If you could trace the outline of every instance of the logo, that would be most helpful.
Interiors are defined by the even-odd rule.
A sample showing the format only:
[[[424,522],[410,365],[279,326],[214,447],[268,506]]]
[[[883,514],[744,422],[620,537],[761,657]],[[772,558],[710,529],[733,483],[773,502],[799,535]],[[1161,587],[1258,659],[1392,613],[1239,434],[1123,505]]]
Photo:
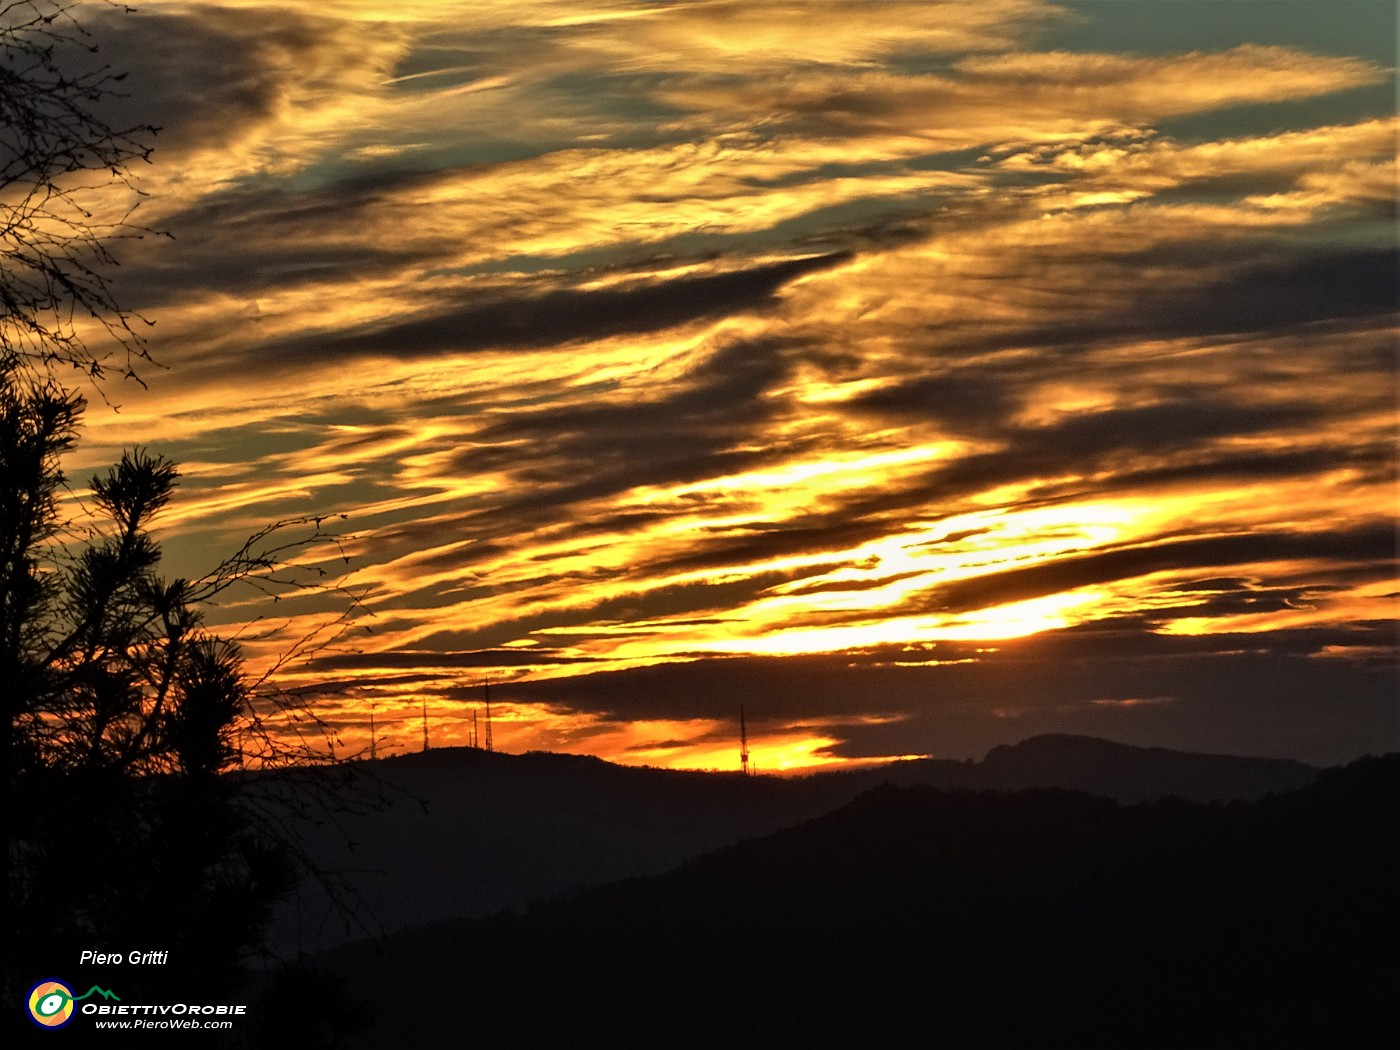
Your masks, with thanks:
[[[44,980],[34,986],[28,996],[27,1003],[30,1016],[35,1023],[46,1028],[60,1028],[70,1022],[75,1011],[74,1004],[95,994],[99,994],[105,999],[119,999],[114,993],[94,985],[83,995],[75,997],[66,985],[56,980]]]

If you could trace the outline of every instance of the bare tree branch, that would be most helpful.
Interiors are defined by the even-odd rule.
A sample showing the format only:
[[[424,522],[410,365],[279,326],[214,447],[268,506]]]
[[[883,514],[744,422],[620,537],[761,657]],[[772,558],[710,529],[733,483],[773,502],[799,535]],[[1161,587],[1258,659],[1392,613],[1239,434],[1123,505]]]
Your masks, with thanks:
[[[111,273],[118,264],[115,243],[157,234],[134,220],[143,196],[134,180],[133,167],[150,160],[157,128],[151,125],[114,126],[102,116],[103,102],[120,96],[124,74],[97,60],[98,46],[88,30],[74,19],[70,0],[9,0],[0,4],[0,351],[45,369],[66,365],[98,381],[114,367],[117,374],[141,382],[138,367],[153,365],[144,332],[152,322],[123,307],[114,296]],[[99,196],[111,200],[101,217],[89,203]]]

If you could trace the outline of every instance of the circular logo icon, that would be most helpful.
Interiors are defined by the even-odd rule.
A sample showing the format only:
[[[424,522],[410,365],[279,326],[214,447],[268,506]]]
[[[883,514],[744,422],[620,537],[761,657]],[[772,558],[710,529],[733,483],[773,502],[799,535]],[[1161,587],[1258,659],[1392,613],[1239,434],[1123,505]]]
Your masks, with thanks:
[[[30,1016],[35,1023],[46,1028],[58,1028],[67,1024],[72,1018],[75,1011],[74,1002],[71,990],[61,982],[53,980],[46,980],[38,983],[30,991],[27,1002]]]

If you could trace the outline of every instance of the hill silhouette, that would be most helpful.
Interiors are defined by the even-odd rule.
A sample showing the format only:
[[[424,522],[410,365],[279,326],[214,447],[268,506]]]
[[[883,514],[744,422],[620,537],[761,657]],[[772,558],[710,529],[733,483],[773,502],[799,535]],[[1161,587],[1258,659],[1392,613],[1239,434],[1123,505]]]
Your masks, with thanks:
[[[993,748],[980,763],[972,764],[925,759],[896,763],[886,768],[882,779],[898,783],[1014,791],[1031,787],[1061,787],[1105,796],[1126,802],[1172,797],[1198,801],[1254,799],[1270,792],[1291,790],[1309,783],[1317,771],[1304,763],[1286,759],[1250,758],[1183,752],[1155,747],[1140,747],[1089,737],[1065,734],[1048,734]]]
[[[1305,788],[1251,802],[1205,804],[1175,799],[1129,805],[1072,791],[1042,789],[1004,793],[883,785],[824,817],[707,855],[665,875],[619,883],[532,907],[528,914],[443,923],[397,936],[388,955],[362,943],[329,955],[379,1007],[383,1024],[352,1045],[454,1045],[461,1040],[520,1046],[663,1046],[772,1045],[983,1047],[1375,1047],[1397,1045],[1398,916],[1400,755],[1326,771]]]
[[[383,786],[384,806],[319,824],[309,816],[295,828],[318,867],[344,873],[371,923],[390,931],[459,916],[481,916],[610,881],[664,872],[692,857],[827,813],[880,783],[923,784],[949,788],[1071,787],[1130,801],[1173,795],[1193,799],[1246,799],[1307,784],[1316,771],[1300,762],[1185,753],[1136,747],[1083,737],[1047,736],[995,749],[981,762],[921,760],[862,770],[785,778],[757,777],[619,766],[595,758],[547,753],[511,755],[467,748],[442,749],[356,764]],[[281,911],[273,934],[284,953],[328,947],[365,934],[340,920],[316,885],[307,884]],[[308,770],[300,789],[322,775]]]

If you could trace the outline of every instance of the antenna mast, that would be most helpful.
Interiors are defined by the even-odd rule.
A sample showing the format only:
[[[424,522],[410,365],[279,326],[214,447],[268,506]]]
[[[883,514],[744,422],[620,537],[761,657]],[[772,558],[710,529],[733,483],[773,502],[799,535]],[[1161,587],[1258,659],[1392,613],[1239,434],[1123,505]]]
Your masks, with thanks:
[[[374,705],[371,703],[370,718],[370,742],[371,760],[377,759],[377,747],[376,730],[374,714]]]
[[[426,704],[426,700],[423,700],[422,707],[423,752],[427,752],[430,748],[429,739],[428,719]]]
[[[470,746],[475,749],[479,747],[478,740],[478,714],[477,709],[474,705],[472,710],[473,716],[473,722],[470,740]]]
[[[486,751],[493,751],[492,720],[489,692],[489,679],[484,682],[484,694],[486,714],[486,724],[485,747]]]
[[[741,774],[745,776],[750,775],[750,759],[747,741],[746,725],[744,709],[741,704],[740,714],[741,718]]]

